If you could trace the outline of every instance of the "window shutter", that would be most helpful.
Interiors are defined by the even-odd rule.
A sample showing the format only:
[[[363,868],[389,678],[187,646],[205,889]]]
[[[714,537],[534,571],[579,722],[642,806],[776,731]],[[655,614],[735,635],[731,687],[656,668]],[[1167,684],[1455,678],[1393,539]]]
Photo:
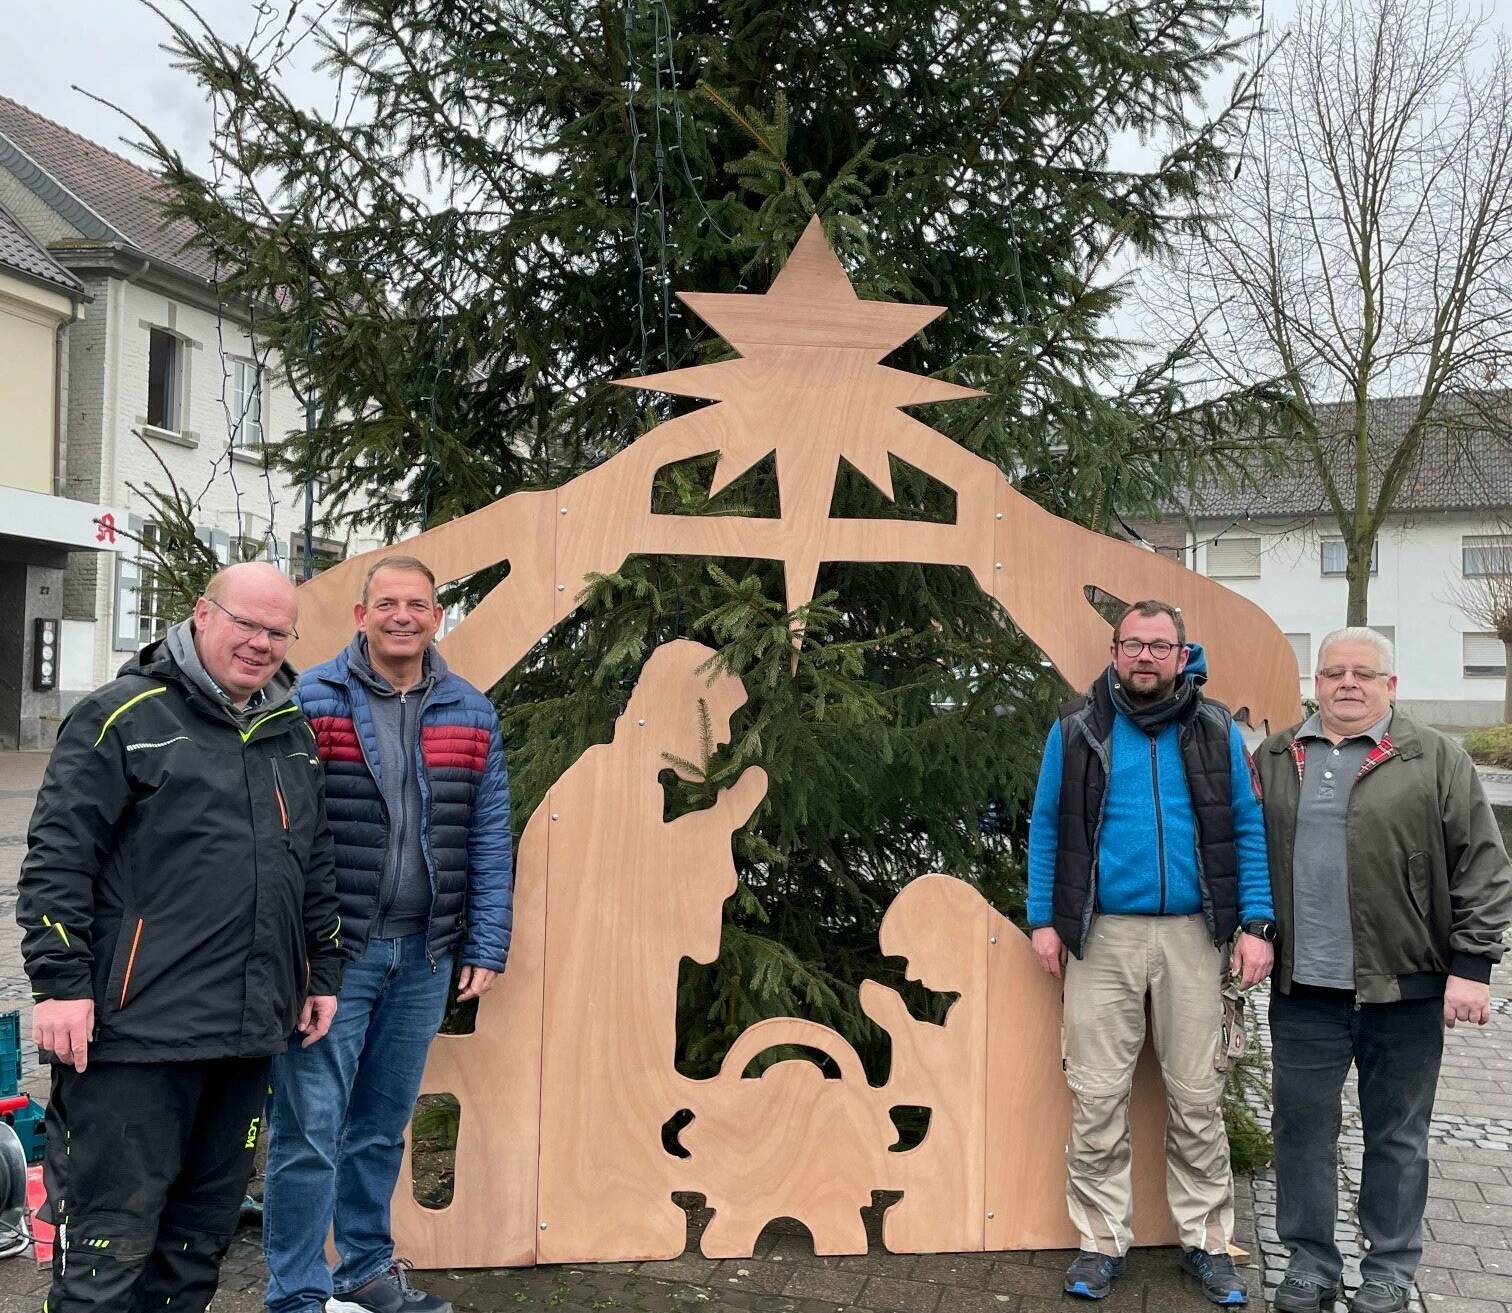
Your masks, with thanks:
[[[1312,642],[1310,633],[1289,633],[1285,635],[1292,648],[1296,659],[1300,677],[1305,678],[1312,676]]]
[[[1465,632],[1463,636],[1463,672],[1465,676],[1502,676],[1506,674],[1505,651],[1502,641],[1495,633],[1477,632]]]
[[[1223,537],[1207,546],[1207,574],[1214,578],[1255,578],[1260,576],[1260,555],[1261,541],[1259,537]]]

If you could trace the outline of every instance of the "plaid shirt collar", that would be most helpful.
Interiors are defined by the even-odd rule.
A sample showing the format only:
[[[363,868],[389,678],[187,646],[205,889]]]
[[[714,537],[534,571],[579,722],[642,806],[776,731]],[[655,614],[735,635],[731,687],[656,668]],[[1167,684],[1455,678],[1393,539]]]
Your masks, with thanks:
[[[1386,716],[1361,734],[1351,737],[1369,737],[1374,743],[1361,766],[1355,780],[1361,778],[1397,754],[1388,731],[1393,714],[1389,712]],[[1327,739],[1322,730],[1320,713],[1315,713],[1300,726],[1289,746],[1298,774],[1299,782],[1303,780],[1308,742],[1314,739]]]

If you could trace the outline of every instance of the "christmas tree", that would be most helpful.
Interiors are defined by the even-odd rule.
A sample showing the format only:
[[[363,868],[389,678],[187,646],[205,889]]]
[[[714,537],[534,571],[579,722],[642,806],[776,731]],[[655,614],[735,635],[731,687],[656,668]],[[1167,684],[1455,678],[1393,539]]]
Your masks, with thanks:
[[[1248,82],[1208,116],[1196,93],[1239,59],[1244,0],[827,3],[634,0],[619,6],[503,0],[346,0],[311,30],[342,93],[326,112],[296,103],[280,85],[289,34],[266,32],[244,46],[176,22],[170,38],[181,62],[215,98],[218,126],[215,177],[203,181],[153,141],[176,202],[217,257],[226,294],[258,303],[262,332],[321,410],[316,427],[285,444],[291,467],[342,494],[374,497],[378,522],[397,538],[525,489],[557,487],[696,402],[609,386],[611,380],[660,371],[703,382],[673,390],[705,398],[760,358],[713,296],[693,303],[723,338],[676,305],[676,287],[765,291],[808,222],[817,215],[861,296],[953,307],[940,319],[892,304],[895,366],[983,396],[931,412],[930,422],[1057,514],[1106,530],[1194,479],[1248,460],[1261,395],[1191,400],[1178,385],[1181,348],[1139,362],[1108,326],[1124,292],[1115,261],[1160,251],[1188,203],[1225,169],[1248,105]],[[804,1015],[842,1029],[881,1070],[886,1060],[855,1001],[860,978],[890,973],[875,957],[877,921],[899,887],[927,869],[969,878],[1006,912],[1021,911],[1023,835],[1045,727],[1066,689],[962,567],[639,556],[596,579],[577,609],[497,687],[520,821],[586,745],[603,740],[649,650],[675,636],[708,642],[750,690],[729,747],[704,763],[702,784],[667,783],[670,811],[698,806],[752,762],[770,772],[768,800],[736,842],[741,879],[714,967],[684,970],[684,1067],[708,1075],[735,1033],[765,1015]],[[815,515],[950,524],[955,493],[907,460],[860,458],[787,432],[678,462],[656,475],[652,508],[667,515]],[[1110,164],[1114,138],[1160,142],[1142,166]],[[499,581],[494,569],[467,584],[475,599]]]

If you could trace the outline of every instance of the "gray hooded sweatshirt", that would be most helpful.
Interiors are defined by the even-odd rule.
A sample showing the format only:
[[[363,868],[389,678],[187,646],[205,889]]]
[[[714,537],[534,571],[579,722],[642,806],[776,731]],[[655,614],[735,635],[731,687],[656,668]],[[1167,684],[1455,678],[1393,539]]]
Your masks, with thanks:
[[[401,694],[371,666],[366,637],[359,632],[348,647],[349,668],[367,690],[378,751],[376,771],[389,822],[378,904],[370,938],[391,939],[427,931],[433,894],[422,846],[422,833],[426,820],[420,788],[420,720],[425,703],[446,669],[444,659],[432,647],[425,655],[420,682]]]

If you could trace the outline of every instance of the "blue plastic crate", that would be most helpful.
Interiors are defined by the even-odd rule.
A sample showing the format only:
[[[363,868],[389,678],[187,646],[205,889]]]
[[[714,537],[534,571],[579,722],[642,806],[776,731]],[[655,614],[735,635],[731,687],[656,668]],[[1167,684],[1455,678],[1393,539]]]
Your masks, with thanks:
[[[0,1096],[13,1095],[19,1092],[24,1069],[24,1055],[21,1044],[20,1012],[14,1011],[0,1012]]]
[[[7,1115],[20,1141],[28,1163],[36,1163],[42,1161],[45,1155],[45,1107],[32,1097],[26,1107]]]

